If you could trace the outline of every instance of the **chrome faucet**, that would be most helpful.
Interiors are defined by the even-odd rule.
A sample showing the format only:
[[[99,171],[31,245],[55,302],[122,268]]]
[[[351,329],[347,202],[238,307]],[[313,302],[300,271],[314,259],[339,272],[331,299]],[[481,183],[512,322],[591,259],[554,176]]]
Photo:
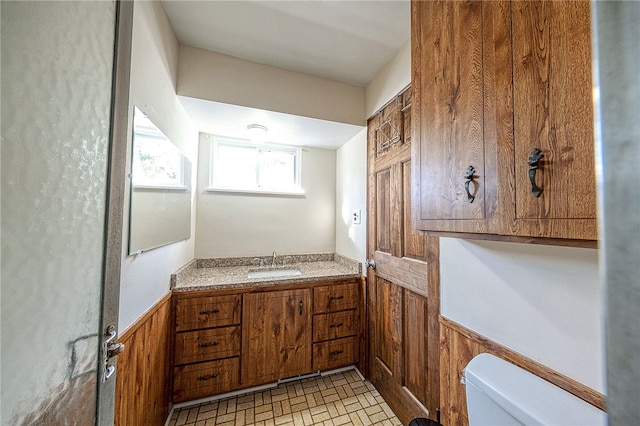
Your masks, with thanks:
[[[277,255],[276,251],[273,251],[272,260],[272,268],[276,268],[277,264],[276,266]]]

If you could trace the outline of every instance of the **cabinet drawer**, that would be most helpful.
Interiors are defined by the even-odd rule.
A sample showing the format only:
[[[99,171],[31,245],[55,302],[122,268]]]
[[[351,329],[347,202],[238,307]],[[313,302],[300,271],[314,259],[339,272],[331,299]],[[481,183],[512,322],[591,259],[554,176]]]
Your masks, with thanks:
[[[320,341],[345,337],[356,334],[358,327],[357,315],[355,310],[350,310],[348,311],[344,311],[326,314],[315,315],[313,319],[313,341]]]
[[[336,368],[352,364],[358,361],[358,348],[356,336],[318,343],[313,343],[313,370],[324,370]]]
[[[357,308],[358,302],[358,288],[357,283],[351,283],[345,284],[318,287],[314,288],[314,314],[352,309]]]
[[[176,345],[175,364],[182,364],[205,361],[235,356],[239,356],[241,343],[240,334],[240,327],[236,326],[192,331],[177,334],[176,339]]]
[[[240,323],[241,295],[237,295],[191,298],[179,299],[176,305],[176,331],[180,331],[212,327],[235,325]]]
[[[182,402],[206,397],[236,389],[239,385],[239,358],[235,357],[216,361],[193,364],[174,368],[174,402]]]

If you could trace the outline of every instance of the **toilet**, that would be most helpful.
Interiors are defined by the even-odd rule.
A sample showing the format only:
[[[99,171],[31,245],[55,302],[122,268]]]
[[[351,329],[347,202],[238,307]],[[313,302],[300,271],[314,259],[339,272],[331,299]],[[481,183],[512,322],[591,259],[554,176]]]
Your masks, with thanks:
[[[462,381],[466,388],[468,415],[470,426],[483,425],[568,425],[607,425],[607,417],[605,412],[558,387],[508,362],[487,353],[475,356],[464,369]]]

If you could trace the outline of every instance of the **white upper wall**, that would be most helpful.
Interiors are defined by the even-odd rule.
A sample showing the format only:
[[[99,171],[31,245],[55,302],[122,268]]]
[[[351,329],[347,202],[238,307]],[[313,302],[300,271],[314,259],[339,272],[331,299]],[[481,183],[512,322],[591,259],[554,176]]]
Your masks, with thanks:
[[[367,257],[366,249],[367,207],[366,197],[367,191],[367,132],[365,128],[337,151],[336,226],[336,253],[361,261]],[[366,90],[366,117],[370,116],[388,102],[410,83],[411,79],[410,60],[410,41],[408,41],[389,64],[385,66],[369,85]],[[355,210],[360,210],[362,214],[362,224],[352,224],[352,215]]]
[[[366,257],[367,204],[366,200],[367,188],[367,129],[365,128],[336,151],[336,242],[335,251],[339,254],[363,262]],[[355,211],[359,211],[361,215],[361,224],[354,224],[352,215]]]
[[[411,39],[400,49],[392,61],[387,64],[367,87],[366,98],[365,117],[370,117],[383,106],[399,93],[403,89],[411,83]]]
[[[441,238],[440,242],[442,315],[588,386],[599,392],[605,393],[603,289],[599,277],[598,250],[591,249]]]
[[[269,255],[275,250],[278,254],[331,253],[335,251],[336,170],[336,151],[302,147],[301,182],[305,194],[301,197],[217,192],[208,192],[210,148],[213,136],[201,133],[200,140],[197,190],[196,257],[201,258]]]
[[[138,106],[157,126],[191,161],[195,168],[196,162],[198,133],[191,123],[178,100],[175,91],[175,79],[178,67],[178,44],[160,2],[135,2],[133,32],[129,116],[129,140],[131,140],[133,107]],[[123,255],[120,297],[119,325],[121,332],[157,302],[169,289],[170,274],[189,261],[194,257],[195,244],[193,238],[151,250],[136,256],[127,256],[130,205],[129,198],[130,187],[126,188],[124,212]],[[192,200],[192,222],[191,236],[195,234],[195,211]],[[131,158],[131,145],[129,145],[127,156]],[[192,174],[195,183],[195,173]]]
[[[365,125],[365,89],[363,88],[323,78],[248,61],[193,47],[180,45],[177,93],[180,95],[267,110],[344,123],[359,125]]]

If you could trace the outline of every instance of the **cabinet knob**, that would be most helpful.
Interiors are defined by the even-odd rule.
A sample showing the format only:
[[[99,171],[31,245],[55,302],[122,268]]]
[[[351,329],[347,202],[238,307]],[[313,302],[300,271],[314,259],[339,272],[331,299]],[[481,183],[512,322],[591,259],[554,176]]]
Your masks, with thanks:
[[[529,167],[528,174],[532,189],[531,192],[534,197],[539,197],[543,191],[536,183],[535,180],[536,172],[539,167],[539,162],[544,156],[539,148],[534,148],[531,153],[528,159],[528,163]]]
[[[376,264],[374,260],[372,259],[366,259],[364,264],[366,268],[367,267],[368,267],[372,269],[376,269]]]
[[[474,180],[475,175],[475,170],[473,166],[469,166],[466,171],[464,176],[465,180],[464,187],[467,194],[468,199],[470,203],[473,203],[475,199],[475,187],[474,190],[474,194],[471,193],[469,189],[470,183],[472,182],[476,183]]]

